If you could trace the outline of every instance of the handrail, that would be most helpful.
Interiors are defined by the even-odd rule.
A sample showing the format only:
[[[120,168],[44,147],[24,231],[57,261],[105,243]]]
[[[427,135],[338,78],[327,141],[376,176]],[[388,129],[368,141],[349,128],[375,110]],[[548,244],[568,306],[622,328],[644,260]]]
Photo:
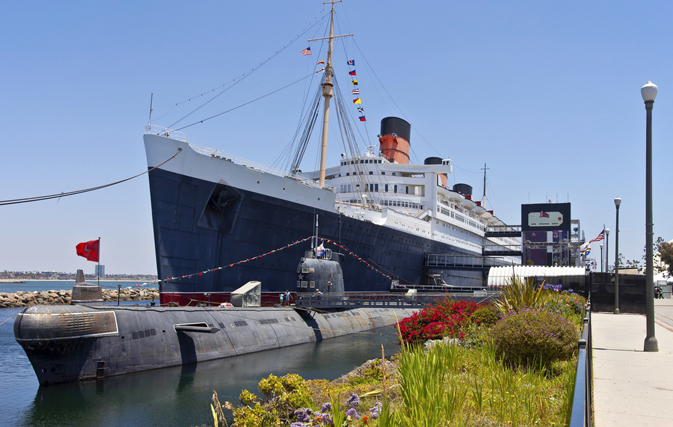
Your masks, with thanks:
[[[591,316],[590,296],[586,308],[581,338],[578,342],[579,349],[573,400],[571,417],[569,427],[587,427],[592,426],[592,414],[591,410],[592,406],[592,353]]]
[[[145,134],[152,134],[161,136],[185,142],[187,142],[186,136],[183,132],[170,129],[154,125],[146,125],[145,128]]]

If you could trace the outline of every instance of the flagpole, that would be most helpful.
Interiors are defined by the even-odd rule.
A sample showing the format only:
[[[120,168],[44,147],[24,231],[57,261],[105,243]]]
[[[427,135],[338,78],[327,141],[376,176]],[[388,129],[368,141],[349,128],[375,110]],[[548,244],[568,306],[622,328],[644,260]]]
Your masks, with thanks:
[[[100,242],[101,238],[99,236],[98,241],[98,267],[97,271],[98,281],[98,286],[100,286]]]

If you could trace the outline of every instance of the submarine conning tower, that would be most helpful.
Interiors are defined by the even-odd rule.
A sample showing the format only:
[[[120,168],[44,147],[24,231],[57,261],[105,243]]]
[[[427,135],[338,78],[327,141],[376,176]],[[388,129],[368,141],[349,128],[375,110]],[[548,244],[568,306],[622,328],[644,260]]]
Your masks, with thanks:
[[[344,259],[344,255],[340,253],[334,253],[329,249],[324,249],[324,256],[317,258],[313,250],[307,251],[297,267],[297,293],[314,293],[319,290],[322,294],[332,296],[344,296],[344,288],[343,273],[341,267],[341,263]],[[336,260],[331,259],[336,256]]]
[[[410,135],[411,125],[406,121],[400,118],[394,117],[386,117],[381,120],[381,129],[379,137],[380,147],[381,153],[387,157],[391,162],[395,162],[401,164],[409,164],[410,140]]]

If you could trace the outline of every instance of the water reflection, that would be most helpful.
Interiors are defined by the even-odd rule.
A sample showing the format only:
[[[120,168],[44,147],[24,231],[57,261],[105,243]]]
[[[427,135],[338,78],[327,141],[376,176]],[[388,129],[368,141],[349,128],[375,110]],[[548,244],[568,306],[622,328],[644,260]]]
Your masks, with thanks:
[[[330,379],[336,378],[367,360],[381,355],[381,343],[385,348],[386,354],[391,355],[398,351],[397,340],[393,327],[381,329],[329,340],[316,344],[306,344],[186,366],[169,368],[148,372],[108,378],[102,381],[49,386],[38,389],[33,402],[17,419],[19,425],[48,426],[87,426],[92,425],[115,426],[143,424],[148,425],[200,425],[204,423],[212,424],[209,405],[213,389],[217,391],[221,401],[237,402],[241,390],[245,388],[255,392],[258,380],[272,373],[279,376],[289,373],[296,373],[307,379],[323,378]]]

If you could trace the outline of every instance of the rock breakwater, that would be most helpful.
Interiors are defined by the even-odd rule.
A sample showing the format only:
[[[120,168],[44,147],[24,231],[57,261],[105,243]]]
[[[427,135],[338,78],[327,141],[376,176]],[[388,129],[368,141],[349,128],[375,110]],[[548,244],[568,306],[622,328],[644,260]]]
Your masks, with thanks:
[[[11,293],[0,293],[0,308],[23,307],[32,305],[65,304],[70,304],[71,300],[71,290],[50,290],[48,291],[27,291]],[[140,289],[126,288],[121,290],[119,297],[119,301],[135,301],[159,299],[159,293],[158,289]],[[112,302],[117,301],[117,290],[113,290],[103,289],[103,298],[105,302]]]

